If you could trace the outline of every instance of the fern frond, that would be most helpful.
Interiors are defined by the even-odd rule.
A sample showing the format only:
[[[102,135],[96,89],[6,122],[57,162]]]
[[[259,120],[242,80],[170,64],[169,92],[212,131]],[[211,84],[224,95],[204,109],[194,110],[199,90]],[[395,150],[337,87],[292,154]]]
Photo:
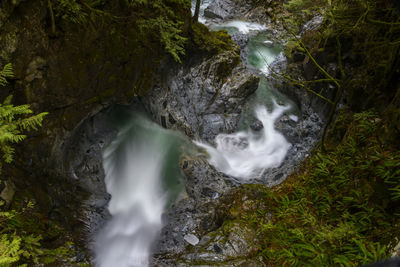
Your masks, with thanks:
[[[45,116],[49,113],[45,112],[44,112],[21,120],[17,122],[18,127],[19,127],[24,130],[29,130],[33,129],[37,131],[38,127],[42,126],[42,124],[44,117]]]
[[[3,103],[3,105],[10,105],[13,98],[13,95],[12,94],[7,97],[6,98]]]
[[[15,149],[10,146],[6,144],[1,144],[0,148],[3,153],[2,159],[3,157],[4,162],[9,163],[11,163],[13,159],[13,155],[15,151]]]
[[[19,260],[20,256],[20,252],[21,238],[17,237],[18,236],[13,236],[11,241],[10,242],[9,237],[7,234],[3,234],[0,239],[0,266],[9,266],[13,263],[17,262]]]
[[[16,106],[12,105],[12,100],[13,96],[9,95],[0,106],[0,150],[2,153],[2,160],[7,163],[12,162],[14,153],[15,151],[11,144],[19,143],[26,138],[26,135],[22,134],[23,131],[36,130],[41,126],[44,116],[49,113],[42,113],[32,116],[27,116],[33,113],[28,104]],[[14,76],[13,69],[11,64],[7,64],[0,72],[0,86],[7,84],[7,78],[10,78]],[[0,160],[0,174],[1,172],[2,163]],[[1,261],[4,258],[0,257],[0,266],[2,266]]]
[[[11,63],[7,63],[3,68],[3,70],[0,70],[0,85],[3,86],[7,84],[7,78],[11,78],[14,77],[13,68]]]

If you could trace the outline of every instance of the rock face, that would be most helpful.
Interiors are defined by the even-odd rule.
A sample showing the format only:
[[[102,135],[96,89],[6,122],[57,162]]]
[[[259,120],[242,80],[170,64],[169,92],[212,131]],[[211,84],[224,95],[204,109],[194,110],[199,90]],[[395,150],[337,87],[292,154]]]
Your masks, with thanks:
[[[165,82],[159,82],[153,90],[150,95],[145,98],[144,102],[148,104],[155,120],[159,122],[163,127],[179,129],[186,133],[190,138],[199,138],[210,141],[219,133],[224,132],[228,133],[234,131],[240,116],[242,106],[248,96],[252,94],[257,88],[259,78],[250,73],[246,68],[244,64],[240,63],[238,54],[234,51],[227,51],[211,58],[190,66],[184,66],[167,72]]]
[[[110,122],[109,108],[88,119],[75,130],[71,132],[62,148],[64,152],[63,160],[66,164],[64,168],[66,176],[71,177],[75,180],[74,183],[88,193],[86,197],[81,200],[80,220],[84,222],[86,226],[86,239],[90,241],[93,236],[109,217],[107,206],[110,196],[106,191],[104,180],[105,175],[102,163],[103,159],[102,154],[104,149],[113,141],[117,134],[117,131]],[[68,203],[63,204],[68,206]]]
[[[222,19],[226,19],[232,16],[231,14],[233,13],[234,6],[232,5],[230,0],[222,0],[218,1],[213,1],[204,11],[204,16],[213,19],[213,18]]]
[[[226,20],[235,19],[251,20],[250,21],[265,23],[267,20],[266,10],[265,9],[266,3],[262,2],[258,2],[255,0],[249,0],[245,1],[237,0],[215,0],[217,1],[212,1],[204,11],[204,16],[210,19]]]
[[[203,213],[202,223],[192,229],[187,229],[201,238],[198,244],[192,245],[183,243],[178,247],[175,242],[170,244],[169,250],[163,250],[159,251],[154,260],[157,266],[192,266],[196,265],[207,266],[264,266],[262,260],[254,256],[260,247],[257,233],[257,229],[249,225],[243,218],[244,215],[255,213],[257,209],[262,208],[265,204],[262,200],[262,196],[264,187],[260,185],[252,185],[242,189],[233,189],[217,199],[199,204],[201,199],[197,199],[196,210],[186,209],[187,218],[192,218],[191,216],[196,213],[199,215]],[[173,235],[181,236],[182,235],[174,231]],[[211,228],[206,222],[213,223]],[[266,222],[270,218],[265,218]]]
[[[222,215],[220,211],[216,209],[216,203],[220,197],[226,194],[230,191],[233,185],[231,180],[227,177],[219,173],[203,159],[195,158],[186,158],[182,160],[181,167],[183,171],[187,196],[183,199],[171,207],[163,219],[166,224],[162,230],[159,240],[156,243],[156,261],[160,263],[164,262],[163,256],[168,255],[175,255],[184,251],[186,245],[190,245],[183,239],[188,235],[194,235],[198,237],[219,227],[222,220]]]

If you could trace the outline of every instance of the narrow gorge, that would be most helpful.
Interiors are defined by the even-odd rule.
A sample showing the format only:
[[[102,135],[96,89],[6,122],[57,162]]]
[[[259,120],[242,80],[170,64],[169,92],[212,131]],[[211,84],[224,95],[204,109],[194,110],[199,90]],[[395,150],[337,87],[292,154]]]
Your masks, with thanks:
[[[135,127],[120,130],[117,138],[103,153],[107,192],[112,196],[107,208],[111,215],[94,241],[97,266],[110,266],[114,263],[123,266],[145,266],[155,262],[150,259],[154,241],[156,248],[156,264],[168,266],[177,264],[176,260],[165,260],[166,255],[177,255],[182,253],[188,267],[198,260],[210,264],[218,264],[246,256],[246,251],[236,251],[237,247],[246,246],[248,252],[254,249],[245,237],[225,241],[210,239],[206,233],[219,225],[202,226],[206,224],[212,224],[213,210],[204,213],[205,206],[218,208],[219,199],[241,184],[250,182],[271,185],[281,183],[308,153],[319,138],[322,122],[318,115],[310,109],[304,112],[291,100],[273,87],[274,79],[269,76],[269,68],[283,68],[287,61],[280,49],[283,45],[266,24],[262,25],[254,21],[238,20],[247,9],[238,14],[226,14],[233,19],[210,19],[202,15],[210,8],[203,3],[199,20],[213,30],[227,30],[242,51],[229,51],[206,60],[202,59],[189,67],[185,66],[168,72],[162,84],[157,85],[141,103],[131,107],[133,114],[142,108],[146,110],[160,126],[177,130],[188,135],[185,144],[176,144],[173,140],[174,131],[168,132],[160,128],[158,134],[148,130],[145,134],[148,139],[142,139],[141,128],[148,128],[149,120],[137,120]],[[181,192],[180,198],[174,200],[169,208],[166,202],[169,188],[162,185],[166,181],[179,178],[179,172],[175,172],[173,178],[167,168],[177,168],[181,166],[184,172],[183,182],[186,192]],[[188,246],[203,248],[205,253],[185,255]],[[180,160],[171,158],[171,149],[181,149]],[[119,156],[113,151],[126,149],[132,150]],[[310,140],[301,140],[300,132]],[[275,124],[279,119],[279,130],[275,129]],[[230,8],[230,3],[218,9]],[[166,219],[162,219],[162,213],[168,214]],[[165,167],[163,162],[175,165]],[[257,261],[246,264],[259,265]],[[129,142],[121,138],[132,138]],[[311,127],[305,128],[304,122]],[[226,73],[220,73],[223,67]],[[286,138],[280,131],[285,131]],[[162,228],[162,236],[158,237]]]
[[[0,108],[28,103],[35,115],[43,111],[44,121],[10,133],[21,135],[26,130],[32,130],[24,141],[11,142],[13,160],[0,165],[1,223],[0,266],[97,266],[101,267],[182,266],[354,266],[376,262],[399,254],[399,175],[400,45],[399,9],[389,0],[362,2],[292,0],[288,1],[226,0],[209,1],[169,0],[96,1],[54,0],[7,1],[0,2],[0,67],[12,62],[12,68],[0,72],[1,98],[14,95],[13,103],[4,101]],[[13,115],[2,110],[0,127],[30,113]],[[1,150],[7,160],[9,135],[5,135]],[[387,54],[375,47],[377,42],[386,48]],[[386,7],[381,13],[375,10],[380,3]]]

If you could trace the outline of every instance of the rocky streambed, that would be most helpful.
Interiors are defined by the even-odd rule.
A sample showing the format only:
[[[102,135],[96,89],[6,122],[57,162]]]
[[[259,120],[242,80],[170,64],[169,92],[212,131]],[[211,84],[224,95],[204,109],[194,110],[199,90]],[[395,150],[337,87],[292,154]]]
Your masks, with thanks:
[[[285,43],[278,27],[268,23],[265,13],[246,5],[235,9],[236,1],[216,1],[208,6],[203,4],[201,21],[214,30],[227,29],[239,49],[226,51],[210,57],[194,55],[180,66],[160,66],[159,77],[150,93],[144,97],[136,97],[126,109],[147,114],[162,127],[183,133],[188,143],[192,140],[200,141],[215,145],[215,137],[221,133],[228,134],[249,128],[255,133],[262,131],[263,125],[254,115],[253,109],[257,105],[267,106],[269,110],[273,109],[273,101],[291,107],[274,121],[275,129],[281,133],[290,145],[282,163],[278,167],[268,168],[257,174],[246,179],[230,176],[220,172],[208,162],[209,156],[204,150],[193,145],[182,153],[179,166],[183,175],[184,190],[163,213],[161,232],[154,242],[152,257],[140,261],[139,265],[154,264],[161,266],[181,265],[192,266],[196,264],[211,265],[225,264],[233,266],[243,264],[262,267],[262,262],[253,256],[258,247],[256,233],[245,225],[238,223],[224,223],[230,205],[251,207],[252,203],[246,203],[247,194],[257,194],[257,191],[240,191],[241,184],[260,184],[272,187],[282,182],[290,173],[294,171],[319,139],[322,125],[321,114],[314,111],[318,104],[307,94],[299,89],[288,87],[268,74],[270,68],[280,72],[286,68],[286,59],[281,50]],[[65,159],[68,163],[70,174],[89,195],[82,204],[81,219],[87,226],[89,248],[94,252],[96,245],[96,237],[104,228],[111,216],[107,208],[110,198],[104,182],[103,151],[116,138],[119,127],[113,123],[113,106],[89,118],[73,131],[66,147]],[[229,203],[233,195],[240,195],[242,201]]]

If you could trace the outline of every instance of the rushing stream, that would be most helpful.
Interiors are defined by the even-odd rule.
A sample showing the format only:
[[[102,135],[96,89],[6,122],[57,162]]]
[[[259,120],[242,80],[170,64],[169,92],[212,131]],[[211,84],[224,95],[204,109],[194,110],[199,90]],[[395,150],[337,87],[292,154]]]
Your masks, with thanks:
[[[107,208],[112,216],[95,240],[95,265],[102,267],[125,267],[146,266],[150,264],[150,257],[153,243],[162,227],[162,215],[169,203],[173,202],[183,190],[179,166],[179,162],[185,142],[183,137],[173,131],[165,130],[142,115],[122,109],[116,111],[115,120],[125,119],[119,123],[119,133],[117,137],[105,151],[103,156],[106,190],[112,196]],[[297,120],[293,103],[273,93],[273,89],[262,78],[259,88],[244,109],[239,125],[239,131],[232,134],[219,134],[215,140],[215,147],[198,140],[194,143],[208,151],[210,163],[223,173],[242,179],[246,179],[261,175],[266,168],[279,167],[291,145],[274,126],[275,122],[285,113],[291,116],[292,120]],[[209,23],[202,15],[209,1],[203,1],[200,20],[214,30],[225,29],[232,33],[238,31],[244,34],[253,33],[248,45],[248,64],[266,74],[268,66],[281,51],[280,46],[272,45],[265,33],[266,25],[235,20],[219,23]],[[258,120],[262,127],[256,131],[250,129],[251,123]]]
[[[215,138],[216,148],[200,142],[197,142],[198,145],[204,147],[209,152],[210,156],[209,162],[213,165],[220,171],[238,178],[250,178],[259,176],[267,168],[278,167],[283,161],[287,152],[291,145],[287,141],[283,135],[275,129],[274,124],[277,119],[282,115],[284,111],[288,110],[291,106],[279,106],[275,101],[273,111],[268,112],[266,107],[260,105],[255,108],[255,117],[263,124],[263,128],[260,132],[255,133],[251,130],[238,132],[233,134],[220,134]]]
[[[201,141],[196,142],[197,145],[206,149],[210,157],[209,162],[216,167],[219,171],[240,179],[248,179],[258,177],[263,173],[265,169],[279,167],[282,163],[291,145],[280,132],[276,130],[274,125],[277,120],[286,112],[293,121],[297,121],[296,111],[294,103],[274,90],[263,77],[261,78],[259,87],[253,97],[250,97],[243,112],[238,127],[241,130],[232,134],[221,134],[217,135],[214,141],[215,147]],[[244,21],[234,20],[218,23],[208,21],[202,16],[201,21],[207,25],[212,30],[225,30],[230,34],[237,32],[243,34],[247,34],[251,33],[247,46],[247,64],[257,69],[264,75],[268,75],[269,71],[270,65],[282,51],[282,47],[273,43],[265,31],[268,28],[264,25]],[[251,122],[259,120],[261,130],[257,131],[250,129]],[[204,6],[202,6],[200,15],[204,13]]]

